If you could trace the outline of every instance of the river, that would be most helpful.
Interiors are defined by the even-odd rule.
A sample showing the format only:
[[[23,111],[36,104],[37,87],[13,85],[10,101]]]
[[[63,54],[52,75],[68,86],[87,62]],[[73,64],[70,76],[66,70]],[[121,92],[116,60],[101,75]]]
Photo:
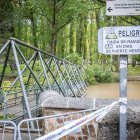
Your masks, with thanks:
[[[100,84],[89,86],[88,88],[86,97],[89,98],[119,98],[119,83],[100,83]],[[140,81],[128,81],[127,88],[127,92],[129,100],[130,99],[140,99]]]

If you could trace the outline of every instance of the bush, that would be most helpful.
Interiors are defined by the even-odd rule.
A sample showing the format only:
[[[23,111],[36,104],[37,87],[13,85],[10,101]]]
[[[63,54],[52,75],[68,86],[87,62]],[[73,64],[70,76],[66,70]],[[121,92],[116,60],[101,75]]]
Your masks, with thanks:
[[[105,65],[99,65],[101,66],[96,66],[94,69],[94,76],[97,82],[105,83],[108,82],[112,82],[112,73],[110,69],[109,69],[107,65],[103,66]]]
[[[82,58],[76,53],[73,53],[69,54],[66,58],[65,56],[65,60],[67,60],[76,64],[81,64],[82,62]]]
[[[94,77],[94,72],[93,67],[94,66],[90,65],[86,67],[85,68],[84,78],[88,84],[93,85],[97,83]]]
[[[90,84],[103,83],[114,82],[119,81],[118,73],[117,75],[115,72],[115,74],[112,72],[109,65],[87,65],[85,68],[85,74],[87,78],[86,77],[86,81]]]

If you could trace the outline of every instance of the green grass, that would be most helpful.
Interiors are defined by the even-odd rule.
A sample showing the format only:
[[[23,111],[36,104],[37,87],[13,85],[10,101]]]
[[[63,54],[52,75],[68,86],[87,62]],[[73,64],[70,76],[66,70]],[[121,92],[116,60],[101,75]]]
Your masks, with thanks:
[[[132,67],[130,64],[128,67],[128,75],[133,76],[140,76],[140,66],[138,66]]]

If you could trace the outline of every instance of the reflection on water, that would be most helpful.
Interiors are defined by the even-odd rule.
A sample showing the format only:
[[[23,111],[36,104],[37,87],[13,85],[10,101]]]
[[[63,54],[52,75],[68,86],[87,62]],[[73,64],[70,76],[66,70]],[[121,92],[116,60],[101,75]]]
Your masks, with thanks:
[[[99,84],[91,86],[88,87],[88,91],[86,92],[88,92],[86,97],[91,98],[119,98],[119,83],[102,83],[100,84]],[[131,99],[140,99],[140,80],[139,82],[137,81],[128,81],[127,88],[128,98]]]

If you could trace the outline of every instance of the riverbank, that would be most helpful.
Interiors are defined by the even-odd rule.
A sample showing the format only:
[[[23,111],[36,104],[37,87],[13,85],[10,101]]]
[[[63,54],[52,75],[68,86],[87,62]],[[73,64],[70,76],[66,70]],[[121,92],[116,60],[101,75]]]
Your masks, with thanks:
[[[140,76],[128,76],[128,81],[140,81]]]
[[[98,123],[98,140],[107,140],[105,139],[112,140],[118,140],[119,138],[119,107],[116,106],[108,113],[102,121]],[[140,104],[139,100],[128,100],[127,119],[127,139],[130,140],[139,140],[140,136],[140,107],[139,109]],[[105,106],[111,104],[111,103],[116,100],[110,99],[97,99],[96,104],[96,106],[101,107],[101,106]]]

